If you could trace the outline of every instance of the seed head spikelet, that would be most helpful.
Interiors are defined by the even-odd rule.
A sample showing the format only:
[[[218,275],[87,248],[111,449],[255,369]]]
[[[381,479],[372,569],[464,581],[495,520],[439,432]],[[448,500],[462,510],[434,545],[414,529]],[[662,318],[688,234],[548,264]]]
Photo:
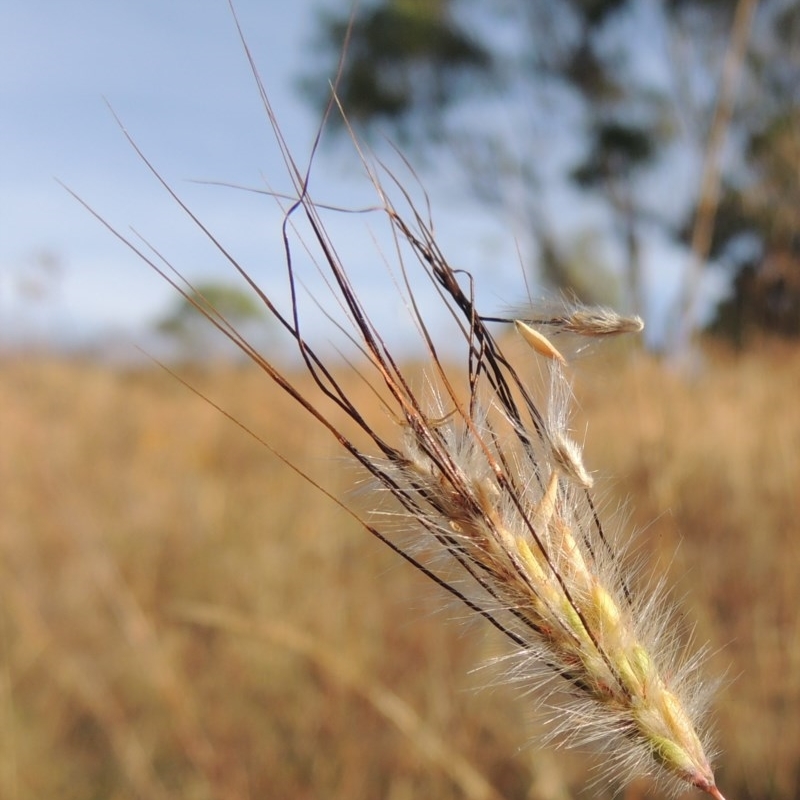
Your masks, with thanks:
[[[548,338],[527,323],[521,320],[514,320],[515,326],[523,338],[534,350],[540,354],[564,364],[566,363],[566,359],[550,341]]]
[[[431,221],[421,215],[394,174],[357,149],[397,245],[399,285],[406,290],[405,303],[428,354],[426,401],[394,357],[336,251],[308,188],[308,171],[295,163],[254,66],[261,98],[296,192],[283,226],[290,309],[282,312],[279,299],[265,294],[245,270],[193,215],[145,158],[165,188],[254,289],[278,324],[291,336],[312,383],[302,383],[250,343],[211,308],[199,309],[342,446],[375,488],[375,514],[361,519],[363,527],[505,635],[515,656],[510,676],[538,689],[543,705],[552,704],[553,736],[570,744],[593,743],[603,750],[608,778],[618,781],[646,771],[677,787],[691,785],[720,800],[700,727],[702,709],[690,675],[697,665],[677,647],[667,603],[653,599],[631,579],[626,559],[604,527],[590,492],[594,482],[569,426],[573,396],[568,359],[552,340],[561,334],[593,338],[642,330],[641,319],[572,304],[546,315],[521,314],[506,318],[482,316],[476,307],[471,276],[450,266],[435,240]],[[301,220],[310,231],[317,265],[351,327],[347,337],[356,342],[366,364],[357,368],[381,399],[381,409],[355,403],[333,364],[301,329],[299,281],[291,232]],[[418,301],[420,275],[441,303],[441,316],[456,323],[447,344],[460,343],[461,378],[444,368],[428,312]],[[505,353],[500,323],[512,323],[531,349],[517,364]],[[116,234],[190,300],[193,293],[116,230]],[[395,430],[383,434],[388,409]],[[403,213],[390,197],[397,193]],[[544,374],[544,386],[532,384]],[[352,425],[341,425],[342,414]]]
[[[601,306],[590,306],[565,299],[559,303],[545,301],[514,309],[509,318],[491,317],[484,317],[484,321],[507,322],[512,319],[517,326],[523,325],[534,330],[540,336],[546,336],[545,331],[550,335],[573,334],[581,337],[598,338],[630,333],[640,333],[644,328],[644,321],[637,315],[623,315],[609,308]]]

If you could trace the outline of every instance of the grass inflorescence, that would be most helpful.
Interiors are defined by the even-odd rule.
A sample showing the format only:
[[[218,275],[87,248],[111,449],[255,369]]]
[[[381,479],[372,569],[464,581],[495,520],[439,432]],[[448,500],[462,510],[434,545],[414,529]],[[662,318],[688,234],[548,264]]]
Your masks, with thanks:
[[[117,234],[192,303],[340,445],[366,481],[375,508],[358,517],[363,528],[493,626],[508,640],[513,657],[508,676],[537,690],[540,703],[548,707],[553,737],[569,744],[592,743],[603,751],[604,775],[616,781],[651,772],[674,788],[691,785],[720,800],[701,724],[707,695],[697,675],[698,659],[687,653],[675,625],[675,615],[659,584],[649,589],[627,557],[620,531],[607,530],[591,493],[594,481],[570,425],[573,400],[570,348],[574,343],[641,331],[641,319],[569,303],[502,317],[483,315],[476,306],[471,276],[451,267],[435,240],[431,221],[420,214],[394,175],[359,152],[398,247],[397,285],[406,289],[405,305],[428,353],[424,387],[421,391],[391,351],[338,254],[309,190],[307,173],[294,161],[254,67],[266,111],[296,190],[283,222],[290,310],[260,289],[248,273],[209,232],[132,143],[155,176],[257,293],[272,317],[292,341],[310,379],[301,383],[274,358],[254,347],[164,262]],[[380,401],[361,406],[337,374],[338,364],[305,336],[295,253],[288,237],[299,218],[309,227],[318,265],[348,326],[345,334],[360,354],[359,374]],[[441,305],[437,313],[450,320],[461,347],[461,375],[446,369],[417,285],[420,274]],[[508,322],[530,348],[521,362],[508,353]],[[390,197],[397,193],[404,211]]]

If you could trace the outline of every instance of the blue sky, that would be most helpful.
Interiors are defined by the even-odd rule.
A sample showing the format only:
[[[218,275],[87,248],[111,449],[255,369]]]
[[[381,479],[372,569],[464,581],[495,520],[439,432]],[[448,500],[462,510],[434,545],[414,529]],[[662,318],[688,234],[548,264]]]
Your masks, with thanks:
[[[215,180],[237,184],[289,188],[225,0],[144,0],[110,3],[79,0],[63,3],[30,0],[6,5],[0,15],[0,100],[3,109],[0,134],[0,335],[7,344],[20,337],[68,342],[94,336],[122,336],[132,340],[175,301],[172,291],[101,227],[55,180],[63,181],[119,229],[136,228],[192,277],[228,279],[225,264],[209,253],[129,147],[106,105],[106,99],[150,159],[269,288],[282,282],[281,216],[270,199],[231,189],[196,185],[192,181]],[[301,160],[307,156],[319,121],[296,89],[313,32],[314,4],[309,0],[294,1],[291,14],[271,3],[237,0],[236,9],[285,133]],[[375,202],[360,174],[355,155],[326,150],[314,168],[319,199],[351,207]],[[337,241],[354,272],[369,273],[376,258],[362,220],[337,217],[330,224],[342,232]],[[379,313],[397,308],[376,288]],[[512,263],[504,274],[518,281],[520,269]],[[482,246],[497,250],[491,232]]]
[[[105,104],[106,98],[150,157],[182,191],[188,179],[214,179],[258,185],[260,173],[275,175],[281,172],[227,5],[221,0],[144,0],[109,3],[81,0],[62,3],[30,1],[6,4],[0,15],[0,102],[3,108],[0,129],[0,297],[1,329],[7,337],[12,326],[42,334],[83,335],[108,327],[133,328],[161,310],[171,299],[165,287],[132,259],[54,180],[63,180],[117,226],[133,225],[162,246],[177,239],[167,202],[132,153]],[[282,119],[292,138],[309,141],[315,118],[300,102],[291,82],[301,67],[303,46],[311,28],[310,2],[293,2],[291,14],[275,11],[274,4],[240,0],[239,11]],[[241,234],[244,249],[259,211],[252,207],[247,218],[236,214],[234,208],[257,205],[239,192],[205,191],[211,223]],[[45,274],[41,268],[43,253],[56,259],[57,271]],[[41,282],[45,291],[38,300],[23,290]]]
[[[107,107],[107,99],[140,146],[175,187],[271,291],[282,287],[281,215],[272,201],[249,193],[191,182],[202,179],[288,190],[285,172],[272,138],[225,0],[145,0],[118,2],[29,0],[3,4],[0,19],[0,345],[21,337],[65,342],[120,335],[131,342],[175,301],[170,289],[130,254],[56,183],[60,178],[119,229],[136,228],[193,277],[225,278],[226,266],[205,247],[129,147]],[[301,160],[308,154],[318,119],[300,96],[296,82],[307,64],[317,2],[297,0],[289,6],[257,0],[236,0],[238,14],[287,138]],[[460,207],[447,188],[430,180],[434,216],[451,262],[483,273],[487,312],[523,299],[525,290],[512,236],[469,206]],[[363,217],[333,216],[329,224],[346,263],[364,277],[378,314],[395,313],[399,304],[371,282],[377,258],[370,238],[383,236],[365,228]],[[374,202],[353,154],[324,150],[314,169],[318,200],[352,207]],[[654,255],[663,261],[675,255],[663,251]]]

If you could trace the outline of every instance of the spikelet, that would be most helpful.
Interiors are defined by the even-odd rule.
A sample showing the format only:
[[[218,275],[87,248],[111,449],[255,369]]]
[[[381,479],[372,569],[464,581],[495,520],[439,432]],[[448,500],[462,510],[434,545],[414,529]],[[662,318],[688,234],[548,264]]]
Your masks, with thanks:
[[[554,360],[562,364],[566,364],[566,359],[547,337],[525,322],[521,320],[514,320],[515,327],[525,341],[537,352],[541,355]]]
[[[694,661],[679,650],[666,603],[635,591],[623,559],[603,527],[589,492],[594,482],[568,426],[572,393],[565,358],[549,339],[560,332],[592,338],[642,330],[641,319],[574,305],[547,317],[515,316],[516,330],[543,360],[549,377],[544,410],[534,399],[537,393],[507,357],[488,325],[494,318],[481,316],[474,304],[470,278],[452,268],[439,250],[430,225],[414,208],[402,186],[388,173],[409,209],[402,215],[389,197],[374,166],[360,154],[394,236],[409,255],[399,266],[406,287],[410,262],[442,303],[441,316],[455,318],[463,353],[463,385],[455,385],[439,359],[439,351],[414,294],[406,302],[429,352],[427,379],[438,400],[427,404],[414,390],[361,301],[328,236],[301,170],[293,159],[254,69],[270,123],[296,189],[296,200],[287,215],[286,229],[301,215],[311,230],[320,268],[326,271],[336,302],[352,323],[351,339],[358,342],[366,364],[358,373],[370,382],[397,425],[393,434],[378,433],[385,419],[370,421],[373,405],[355,406],[335,369],[301,332],[295,261],[287,243],[286,269],[291,291],[291,311],[282,313],[278,301],[258,290],[248,274],[191,213],[129,138],[130,143],[168,192],[258,293],[274,320],[292,337],[312,381],[299,382],[206,306],[200,310],[343,447],[376,488],[376,515],[359,520],[364,528],[505,635],[516,658],[515,677],[538,686],[543,698],[555,692],[554,735],[570,744],[591,742],[602,748],[609,778],[619,781],[643,772],[657,775],[674,788],[691,785],[721,800],[699,728],[702,708]],[[113,231],[191,302],[192,289],[181,286],[167,268]],[[340,423],[343,413],[360,436],[356,441]]]
[[[601,306],[589,306],[564,300],[560,307],[552,303],[542,303],[540,308],[519,309],[513,316],[528,325],[547,328],[556,333],[570,333],[578,336],[591,338],[615,336],[621,334],[642,332],[645,322],[637,315],[623,315],[609,308]]]

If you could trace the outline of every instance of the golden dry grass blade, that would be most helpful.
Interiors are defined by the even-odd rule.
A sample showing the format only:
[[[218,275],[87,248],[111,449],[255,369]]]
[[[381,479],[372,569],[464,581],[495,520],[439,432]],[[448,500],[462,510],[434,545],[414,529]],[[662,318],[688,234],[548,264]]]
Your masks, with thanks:
[[[411,706],[386,686],[376,680],[349,660],[338,655],[334,648],[304,633],[294,626],[278,621],[253,621],[228,609],[217,606],[198,604],[176,605],[172,610],[175,618],[183,622],[219,630],[232,634],[274,643],[308,659],[349,690],[361,696],[384,718],[411,742],[421,757],[431,762],[449,776],[468,800],[504,800],[501,796],[478,770],[429,726]]]

